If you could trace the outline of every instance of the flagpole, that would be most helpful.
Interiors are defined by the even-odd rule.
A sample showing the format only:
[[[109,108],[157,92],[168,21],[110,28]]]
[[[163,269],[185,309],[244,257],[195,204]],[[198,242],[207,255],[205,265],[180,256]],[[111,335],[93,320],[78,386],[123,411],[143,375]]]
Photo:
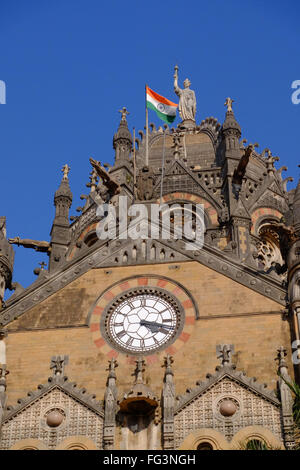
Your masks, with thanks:
[[[160,195],[160,205],[162,205],[163,186],[164,171],[165,157],[165,141],[166,129],[164,129],[163,135],[164,133],[163,142],[163,147],[162,164],[161,180]]]
[[[145,162],[147,167],[149,164],[149,153],[148,144],[149,140],[148,123],[148,116],[147,99],[147,85],[146,83],[145,90],[145,96],[146,114],[146,155]]]

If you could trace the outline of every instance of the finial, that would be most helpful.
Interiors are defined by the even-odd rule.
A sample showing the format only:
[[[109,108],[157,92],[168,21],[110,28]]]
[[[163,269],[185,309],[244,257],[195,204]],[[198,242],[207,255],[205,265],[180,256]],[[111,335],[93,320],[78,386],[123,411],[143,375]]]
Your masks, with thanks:
[[[115,370],[118,366],[117,360],[114,358],[113,358],[109,361],[109,365],[107,370],[109,371],[108,377],[110,378],[114,378],[116,377],[115,372]]]
[[[221,360],[221,365],[224,366],[230,365],[232,364],[231,357],[234,352],[234,345],[225,344],[221,344],[216,346],[217,357]]]
[[[124,107],[120,110],[118,111],[120,112],[122,116],[121,118],[121,122],[127,122],[126,116],[130,114],[127,110],[126,107]]]
[[[277,349],[278,355],[277,353],[277,358],[279,361],[279,370],[282,367],[287,367],[287,366],[285,359],[286,355],[287,357],[287,353],[286,348],[282,347],[284,346],[279,346],[281,347]]]
[[[172,374],[173,376],[172,365],[174,361],[173,356],[172,356],[169,354],[168,353],[166,357],[164,357],[164,362],[163,367],[165,367],[166,371],[165,373],[168,374]]]
[[[143,373],[145,370],[144,365],[145,367],[145,362],[143,358],[141,356],[136,362],[136,368],[134,374],[136,378],[135,384],[136,383],[144,383],[143,378]]]
[[[8,376],[9,372],[6,367],[6,364],[0,364],[0,380],[5,380],[7,374]]]
[[[233,111],[232,107],[232,103],[235,101],[229,97],[227,98],[226,99],[224,105],[225,106],[227,106],[227,112],[231,112]]]
[[[277,161],[279,161],[279,157],[275,156],[273,156],[271,151],[269,148],[265,148],[261,155],[261,156],[265,158],[267,170],[268,173],[274,173],[275,171],[274,163]]]
[[[63,180],[68,180],[68,176],[70,169],[71,168],[67,165],[69,164],[65,164],[61,170],[63,173]]]
[[[50,369],[53,369],[53,377],[60,376],[62,376],[64,373],[64,368],[66,364],[67,366],[69,357],[66,355],[62,356],[54,356],[51,358]]]
[[[47,265],[43,260],[41,263],[37,263],[42,267],[39,269],[44,270]]]

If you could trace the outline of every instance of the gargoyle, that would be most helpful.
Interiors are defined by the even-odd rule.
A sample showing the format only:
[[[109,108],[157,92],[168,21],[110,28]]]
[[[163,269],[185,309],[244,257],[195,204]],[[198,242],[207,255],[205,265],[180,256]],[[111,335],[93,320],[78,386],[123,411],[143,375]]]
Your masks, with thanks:
[[[240,185],[242,184],[242,180],[245,174],[247,165],[248,165],[250,156],[251,156],[253,150],[253,146],[249,145],[245,150],[244,154],[241,158],[236,169],[235,170],[233,176],[233,181],[232,179],[233,184]]]
[[[26,248],[31,248],[36,250],[36,251],[49,253],[51,249],[50,247],[50,243],[46,241],[42,241],[27,239],[21,239],[18,236],[13,238],[9,238],[8,241],[11,244],[15,244],[19,246],[21,245],[22,246]]]

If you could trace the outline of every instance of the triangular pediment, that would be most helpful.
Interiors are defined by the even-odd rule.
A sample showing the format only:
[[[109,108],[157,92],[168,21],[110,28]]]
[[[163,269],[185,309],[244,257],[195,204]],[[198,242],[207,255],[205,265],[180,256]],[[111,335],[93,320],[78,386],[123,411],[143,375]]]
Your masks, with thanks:
[[[25,398],[18,400],[18,404],[14,407],[8,407],[5,411],[2,423],[1,436],[1,449],[12,449],[23,444],[24,448],[37,448],[33,445],[46,449],[57,449],[72,436],[82,436],[95,448],[101,449],[103,445],[103,437],[104,415],[102,403],[96,400],[94,395],[88,394],[85,389],[78,389],[75,383],[69,382],[67,377],[58,377],[54,376],[49,378],[47,384],[39,385],[37,390],[29,392]]]
[[[276,406],[281,405],[274,392],[267,389],[266,385],[257,383],[256,378],[248,378],[245,373],[240,371],[235,371],[234,365],[229,365],[227,366],[220,366],[216,368],[216,374],[207,374],[207,379],[202,382],[197,382],[197,386],[192,389],[187,389],[186,393],[178,398],[175,413],[179,413],[182,409],[187,407],[209,391],[216,389],[219,389],[214,391],[222,395],[224,390],[221,383],[226,382],[232,384],[232,387],[225,386],[227,390],[231,387],[231,393],[238,395],[244,390],[261,398]]]
[[[69,382],[67,377],[62,377],[58,378],[54,377],[49,377],[47,384],[39,384],[36,391],[29,391],[26,397],[20,398],[15,406],[10,406],[6,409],[3,422],[10,420],[21,413],[33,407],[38,403],[43,405],[43,402],[48,409],[53,394],[53,404],[59,404],[57,397],[59,395],[61,401],[69,404],[67,405],[74,408],[84,407],[103,418],[104,414],[102,403],[96,400],[96,396],[88,393],[84,388],[78,388],[76,383],[72,382]]]
[[[166,166],[163,176],[163,194],[168,194],[168,182],[174,183],[174,177],[177,177],[176,182],[176,187],[173,189],[178,189],[178,180],[180,180],[180,176],[184,177],[188,177],[190,182],[188,186],[192,192],[197,190],[197,194],[201,194],[208,201],[214,206],[221,207],[213,196],[208,189],[202,183],[185,164],[182,160],[176,159]],[[161,176],[158,178],[154,187],[154,193],[159,194],[161,186]]]

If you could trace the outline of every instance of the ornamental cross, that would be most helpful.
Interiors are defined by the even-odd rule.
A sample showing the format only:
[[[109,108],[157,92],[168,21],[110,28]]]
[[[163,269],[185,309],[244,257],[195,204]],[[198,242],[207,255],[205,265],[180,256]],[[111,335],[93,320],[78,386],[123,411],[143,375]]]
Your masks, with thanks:
[[[44,270],[47,265],[43,260],[42,262],[38,264],[41,266],[41,270]]]
[[[129,113],[126,108],[127,107],[124,107],[120,110],[119,111],[121,114],[122,115],[121,120],[123,122],[127,122],[126,120],[126,116],[130,114]]]
[[[58,376],[60,376],[64,374],[64,366],[68,364],[68,359],[70,358],[66,355],[62,356],[54,356],[51,358],[50,369],[53,369],[53,377]]]
[[[69,164],[65,164],[61,170],[63,173],[63,180],[68,180],[68,176],[70,169],[71,168],[67,165]]]
[[[232,361],[231,362],[231,357],[234,352],[234,345],[224,344],[220,345],[217,345],[216,347],[217,357],[221,360],[221,364],[222,366],[231,365]]]

